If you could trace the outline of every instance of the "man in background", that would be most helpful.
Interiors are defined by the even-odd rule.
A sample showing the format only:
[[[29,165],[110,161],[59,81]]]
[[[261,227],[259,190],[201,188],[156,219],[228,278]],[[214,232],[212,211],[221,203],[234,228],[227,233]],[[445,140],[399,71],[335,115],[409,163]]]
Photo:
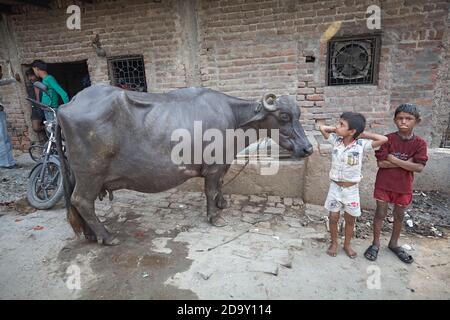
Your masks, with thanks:
[[[45,120],[45,116],[43,110],[31,104],[31,115],[32,129],[36,134],[38,138],[38,142],[42,144],[45,141],[46,137],[45,133],[43,129],[44,129],[43,121]],[[26,87],[28,97],[37,101],[41,101],[41,94],[39,90],[33,86],[33,83],[38,80],[38,79],[33,70],[30,67],[25,73],[29,83]]]
[[[48,74],[47,69],[47,65],[44,61],[40,60],[36,60],[32,62],[31,66],[36,76],[42,79],[42,83],[47,86],[48,93],[42,93],[41,103],[48,105],[56,111],[59,107],[58,96],[59,95],[63,101],[64,104],[69,102],[69,98],[65,90],[61,88],[61,87],[53,76]],[[44,111],[45,116],[46,120],[50,121],[54,119],[54,114],[50,111]]]

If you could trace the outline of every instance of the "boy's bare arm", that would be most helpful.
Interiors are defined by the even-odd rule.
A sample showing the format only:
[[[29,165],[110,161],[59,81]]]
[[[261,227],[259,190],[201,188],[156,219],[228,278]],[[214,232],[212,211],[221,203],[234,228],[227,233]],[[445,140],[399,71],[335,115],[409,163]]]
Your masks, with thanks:
[[[391,154],[389,154],[387,158],[387,161],[391,162],[391,163],[408,171],[415,172],[420,172],[424,169],[424,165],[419,163],[414,163],[412,158],[409,159],[405,161],[398,158]]]
[[[384,161],[377,161],[377,164],[379,168],[395,168],[400,167],[387,160],[382,160]]]
[[[373,140],[372,145],[373,148],[377,148],[387,142],[388,142],[388,138],[386,136],[374,133],[366,132],[362,132],[359,137],[359,138]]]
[[[328,126],[323,125],[319,126],[319,129],[325,139],[328,139],[330,133],[335,132],[336,128],[332,126]]]
[[[40,92],[38,88],[36,87],[34,87],[35,97],[35,101],[36,99],[39,103],[40,101]]]

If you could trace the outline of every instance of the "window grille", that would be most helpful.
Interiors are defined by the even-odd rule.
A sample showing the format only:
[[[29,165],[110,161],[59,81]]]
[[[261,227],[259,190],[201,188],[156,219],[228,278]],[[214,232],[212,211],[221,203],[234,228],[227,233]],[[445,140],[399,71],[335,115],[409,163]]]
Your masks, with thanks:
[[[142,56],[127,56],[125,57],[117,57],[108,59],[108,63],[111,81],[114,86],[120,87],[124,89],[135,91],[146,92],[147,88],[145,73],[145,68],[144,61]]]

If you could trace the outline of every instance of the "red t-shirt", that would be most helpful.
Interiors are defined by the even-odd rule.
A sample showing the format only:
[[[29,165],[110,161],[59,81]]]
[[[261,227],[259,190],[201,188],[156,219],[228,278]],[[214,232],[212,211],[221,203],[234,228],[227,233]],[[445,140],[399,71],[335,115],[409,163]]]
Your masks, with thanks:
[[[414,162],[425,165],[428,159],[426,141],[415,135],[409,140],[402,140],[398,133],[394,132],[387,135],[389,141],[383,145],[374,153],[378,161],[386,160],[388,155],[391,154],[400,159],[405,161],[412,157]],[[379,168],[375,183],[375,189],[382,189],[399,193],[408,194],[412,194],[414,176],[413,172],[398,167],[396,168]]]

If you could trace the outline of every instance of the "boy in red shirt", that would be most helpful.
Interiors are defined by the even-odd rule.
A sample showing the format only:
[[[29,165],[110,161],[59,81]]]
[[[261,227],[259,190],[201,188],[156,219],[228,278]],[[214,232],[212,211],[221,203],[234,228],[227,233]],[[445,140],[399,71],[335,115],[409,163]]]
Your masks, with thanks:
[[[373,223],[373,243],[364,253],[365,257],[372,261],[376,261],[380,245],[380,236],[382,225],[387,213],[389,203],[394,203],[394,220],[392,233],[388,248],[395,253],[402,262],[409,263],[413,263],[413,258],[403,248],[398,245],[398,241],[402,227],[404,214],[405,210],[412,200],[414,173],[422,171],[428,159],[427,152],[427,144],[421,137],[414,135],[413,131],[414,127],[420,123],[420,114],[417,107],[411,104],[402,104],[395,111],[394,121],[399,131],[387,135],[388,139],[388,143],[382,145],[380,149],[375,153],[379,169],[377,175],[375,184],[374,197],[377,203],[376,211]]]

